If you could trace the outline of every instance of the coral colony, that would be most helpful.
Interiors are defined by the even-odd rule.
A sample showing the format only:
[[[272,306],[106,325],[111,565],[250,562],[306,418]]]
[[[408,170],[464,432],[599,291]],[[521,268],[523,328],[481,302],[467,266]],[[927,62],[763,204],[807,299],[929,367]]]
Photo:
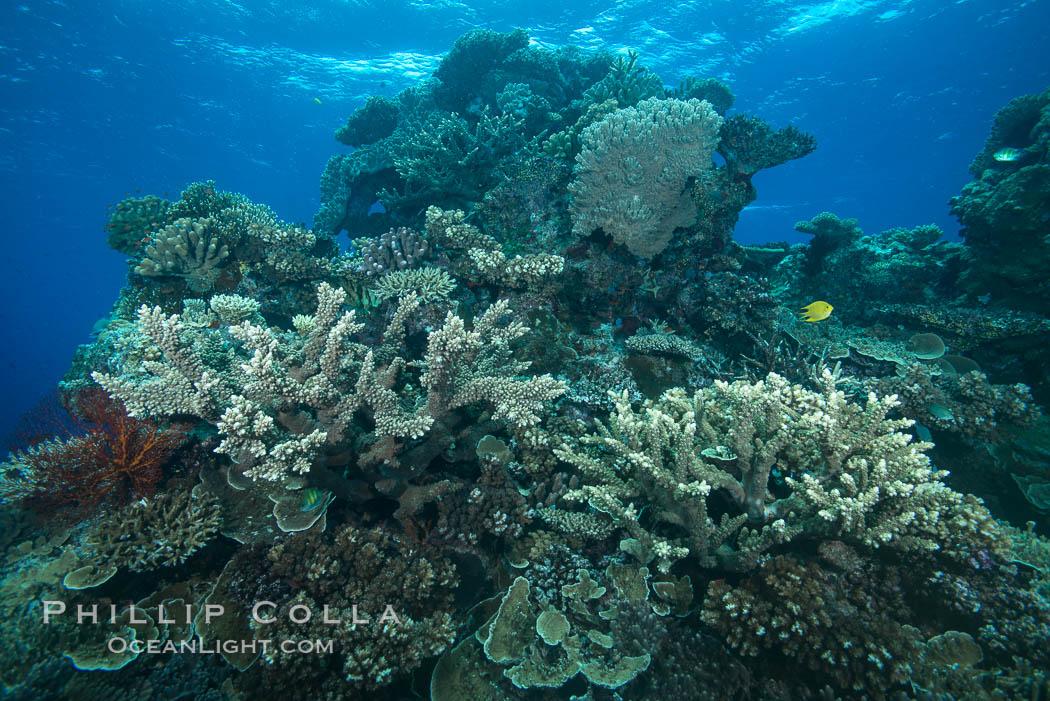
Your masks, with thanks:
[[[639,57],[532,46],[525,32],[472,31],[457,40],[432,77],[392,98],[371,97],[335,135],[354,151],[331,158],[321,178],[322,204],[311,227],[280,221],[269,208],[210,182],[192,184],[173,201],[150,196],[117,203],[107,226],[110,245],[130,258],[128,280],[97,338],[79,349],[59,392],[70,421],[14,453],[2,469],[5,568],[0,676],[15,698],[384,699],[582,699],[1045,698],[1050,688],[1050,546],[1035,523],[1050,509],[1050,426],[1039,408],[1050,400],[1050,238],[1050,91],[1017,98],[1001,110],[968,184],[950,206],[964,226],[962,242],[946,242],[935,225],[866,234],[858,221],[819,211],[796,226],[809,243],[741,246],[731,239],[740,211],[757,197],[753,175],[814,151],[816,139],[793,125],[778,129],[749,113],[727,114],[734,96],[719,80],[690,77],[670,91]]]

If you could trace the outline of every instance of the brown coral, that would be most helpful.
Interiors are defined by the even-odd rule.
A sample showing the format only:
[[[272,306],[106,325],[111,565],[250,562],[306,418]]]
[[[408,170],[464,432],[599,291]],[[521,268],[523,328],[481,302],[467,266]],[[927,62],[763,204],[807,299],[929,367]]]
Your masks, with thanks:
[[[333,639],[335,645],[333,654],[301,655],[271,649],[268,659],[272,664],[266,676],[280,675],[282,685],[310,680],[333,698],[344,698],[347,681],[361,688],[376,688],[390,683],[397,675],[413,671],[428,657],[440,653],[454,640],[455,631],[450,612],[453,591],[458,583],[452,563],[436,552],[421,549],[375,529],[369,531],[348,524],[329,537],[313,533],[285,538],[271,548],[267,556],[272,563],[272,573],[284,579],[298,594],[279,603],[275,624],[268,626],[267,637],[289,640]],[[297,605],[305,605],[315,614],[307,624],[290,623],[288,610]],[[341,619],[341,624],[323,624],[321,612],[327,605],[330,619]],[[367,624],[351,625],[356,620],[369,619]],[[397,620],[388,618],[391,611]]]
[[[705,599],[702,620],[724,636],[729,646],[744,655],[753,657],[769,651],[814,670],[823,682],[830,682],[838,690],[864,690],[878,698],[896,683],[905,681],[910,670],[908,664],[912,641],[903,633],[901,625],[883,612],[894,609],[886,603],[873,600],[870,593],[840,577],[831,576],[814,563],[806,564],[790,556],[779,556],[768,561],[736,586],[722,580],[711,583]]]
[[[140,501],[105,516],[88,536],[88,542],[95,551],[97,562],[137,571],[148,571],[163,566],[173,566],[183,563],[188,557],[208,543],[217,533],[220,521],[220,512],[218,501],[206,491],[198,490],[194,493],[184,490],[165,492],[150,500]]]

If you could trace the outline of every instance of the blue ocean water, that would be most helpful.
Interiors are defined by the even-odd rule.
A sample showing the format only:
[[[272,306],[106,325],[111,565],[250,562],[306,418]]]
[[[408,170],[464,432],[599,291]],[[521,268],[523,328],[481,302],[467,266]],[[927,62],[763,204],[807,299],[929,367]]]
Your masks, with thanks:
[[[743,213],[735,234],[738,241],[801,240],[792,225],[825,209],[856,218],[866,232],[935,222],[951,237],[959,230],[945,203],[969,178],[966,166],[987,135],[995,110],[1017,95],[1040,91],[1050,80],[1050,5],[1040,0],[762,2],[366,2],[41,2],[7,3],[0,9],[0,209],[4,214],[0,320],[8,340],[0,350],[6,381],[0,391],[0,435],[61,376],[77,343],[85,342],[95,321],[106,314],[126,272],[123,258],[105,244],[106,208],[129,194],[174,194],[191,181],[208,179],[273,207],[285,220],[309,222],[318,205],[318,176],[330,154],[350,150],[332,140],[332,133],[369,94],[392,96],[431,72],[455,38],[470,28],[529,28],[534,43],[641,53],[643,63],[669,82],[689,73],[720,78],[732,86],[740,109],[758,114],[778,127],[792,122],[816,136],[820,147],[810,156],[756,176],[759,199]]]

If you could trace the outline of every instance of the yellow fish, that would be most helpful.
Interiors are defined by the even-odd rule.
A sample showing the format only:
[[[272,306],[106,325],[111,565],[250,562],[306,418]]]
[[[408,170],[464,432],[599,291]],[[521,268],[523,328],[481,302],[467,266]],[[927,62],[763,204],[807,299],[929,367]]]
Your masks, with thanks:
[[[301,494],[300,501],[300,510],[306,512],[315,510],[327,504],[331,493],[325,490],[314,487],[306,488]]]
[[[827,319],[833,310],[833,306],[827,302],[821,301],[816,301],[802,308],[802,320],[809,322],[815,322]]]
[[[319,98],[315,97],[313,98],[315,102],[315,103],[320,104],[318,105],[323,104],[321,100]]]

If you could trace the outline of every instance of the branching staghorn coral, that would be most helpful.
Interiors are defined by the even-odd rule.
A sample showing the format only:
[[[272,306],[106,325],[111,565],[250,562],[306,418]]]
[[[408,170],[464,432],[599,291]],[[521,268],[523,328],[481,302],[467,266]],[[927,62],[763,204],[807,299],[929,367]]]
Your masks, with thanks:
[[[606,76],[589,88],[585,94],[585,98],[589,103],[597,104],[609,100],[615,100],[620,107],[632,107],[644,99],[662,97],[665,92],[661,78],[647,68],[638,64],[639,53],[631,50],[626,59],[622,55],[617,57],[610,67]]]
[[[496,240],[465,221],[466,215],[460,210],[445,211],[431,205],[426,212],[426,231],[429,239],[436,241],[447,248],[465,250],[470,264],[462,273],[469,278],[503,286],[513,289],[540,290],[557,280],[564,270],[565,262],[562,256],[543,253],[507,258]]]
[[[524,256],[517,255],[508,260],[501,250],[488,250],[473,248],[468,251],[468,255],[478,273],[484,279],[516,289],[540,289],[544,283],[556,278],[564,269],[564,260],[562,256],[551,254],[535,254]]]
[[[904,550],[930,551],[945,548],[955,554],[966,540],[993,544],[997,537],[988,523],[987,512],[978,501],[953,491],[939,481],[948,473],[933,468],[924,452],[930,444],[914,443],[904,430],[913,422],[885,418],[897,404],[896,397],[869,396],[865,406],[848,403],[830,370],[823,371],[820,392],[813,392],[771,373],[761,382],[718,383],[689,397],[682,390],[672,390],[636,413],[624,396],[615,397],[616,409],[607,426],[599,423],[597,432],[583,437],[578,448],[563,444],[554,453],[581,472],[584,486],[567,494],[566,499],[586,502],[610,517],[632,537],[620,546],[646,562],[654,558],[662,572],[681,557],[694,556],[703,565],[739,570],[752,568],[760,551],[805,532],[811,536],[849,537],[873,549],[885,545]],[[707,505],[713,490],[720,490],[741,513],[724,515],[718,525],[708,516]],[[770,476],[775,467],[794,492],[776,500],[770,492]]]
[[[583,476],[584,486],[565,495],[566,500],[584,501],[600,512],[606,513],[632,537],[621,546],[646,563],[655,558],[660,571],[667,571],[674,562],[692,554],[706,566],[716,565],[716,552],[746,523],[749,503],[757,513],[756,523],[765,521],[766,482],[772,462],[768,452],[755,456],[751,440],[758,408],[748,406],[731,429],[730,436],[721,436],[708,419],[712,412],[714,395],[697,392],[691,401],[682,391],[671,391],[641,413],[634,412],[625,394],[611,397],[617,406],[607,426],[597,421],[598,433],[585,435],[579,442],[596,450],[578,450],[564,444],[553,451],[558,457],[574,466]],[[733,517],[725,516],[717,525],[707,512],[708,497],[715,486],[725,487],[745,512]],[[783,520],[777,519],[751,544],[756,550],[797,535],[799,529],[788,529]],[[727,437],[741,453],[737,477],[715,465],[736,458],[726,447],[715,447]],[[663,522],[685,533],[678,537],[661,536],[651,524]],[[728,561],[742,555],[725,547],[718,557]],[[786,439],[780,438],[766,444],[775,452]],[[705,446],[711,448],[709,460],[700,455]],[[652,519],[643,520],[644,511],[651,510]],[[771,417],[770,400],[764,415]]]
[[[99,567],[125,567],[133,571],[148,571],[164,566],[174,566],[180,564],[215,537],[221,520],[218,502],[204,490],[164,492],[151,499],[134,503],[103,518],[86,537]]]
[[[161,357],[145,360],[130,373],[120,374],[93,372],[91,377],[113,396],[121,398],[131,416],[160,415],[166,416],[183,414],[196,416],[209,420],[217,415],[216,411],[220,396],[219,379],[213,372],[206,370],[199,356],[183,342],[182,335],[186,330],[179,315],[165,316],[161,308],[143,305],[138,312],[137,331],[159,349]]]
[[[583,237],[599,226],[636,256],[651,258],[664,249],[670,241],[675,228],[688,226],[696,222],[697,212],[687,188],[688,181],[712,169],[712,156],[719,140],[718,132],[723,120],[708,103],[692,100],[685,101],[650,98],[633,107],[618,110],[582,132],[582,151],[577,155],[576,178],[570,186],[575,235]]]
[[[209,307],[219,318],[223,322],[231,325],[249,318],[255,317],[259,313],[260,305],[256,300],[237,295],[214,295],[209,302]]]
[[[238,251],[243,259],[252,261],[252,268],[261,272],[265,278],[281,283],[296,280],[314,280],[326,277],[332,273],[332,266],[328,258],[317,255],[318,251],[334,254],[329,238],[320,243],[317,235],[301,227],[266,221],[254,221],[247,226],[247,234],[244,238],[244,244]]]
[[[529,365],[512,359],[510,344],[529,330],[519,322],[502,323],[509,308],[499,300],[476,319],[473,330],[467,330],[462,319],[449,312],[442,326],[430,333],[425,357],[411,368],[422,368],[417,387],[405,383],[409,363],[399,355],[406,321],[421,302],[413,293],[402,298],[384,337],[386,343],[372,348],[350,340],[364,329],[353,310],[343,312],[346,293],[323,282],[317,289],[317,312],[296,317],[294,333],[263,327],[248,320],[226,329],[198,329],[196,346],[182,337],[189,336],[177,314],[166,318],[159,308],[140,310],[140,329],[160,347],[164,359],[145,362],[145,374],[94,374],[94,379],[110,392],[125,399],[133,412],[165,415],[186,414],[197,416],[216,425],[223,440],[216,451],[230,455],[252,479],[280,480],[293,473],[306,473],[325,450],[342,448],[358,412],[364,411],[372,427],[373,445],[361,458],[361,464],[396,465],[406,442],[422,439],[437,424],[443,426],[456,409],[481,401],[490,404],[493,419],[524,427],[537,422],[546,402],[564,393],[565,386],[548,375],[518,379]],[[224,332],[242,344],[231,366],[221,373],[206,368],[198,350],[201,338],[222,338]],[[447,436],[443,433],[417,455],[416,469],[424,468]],[[400,380],[400,393],[392,388]]]

